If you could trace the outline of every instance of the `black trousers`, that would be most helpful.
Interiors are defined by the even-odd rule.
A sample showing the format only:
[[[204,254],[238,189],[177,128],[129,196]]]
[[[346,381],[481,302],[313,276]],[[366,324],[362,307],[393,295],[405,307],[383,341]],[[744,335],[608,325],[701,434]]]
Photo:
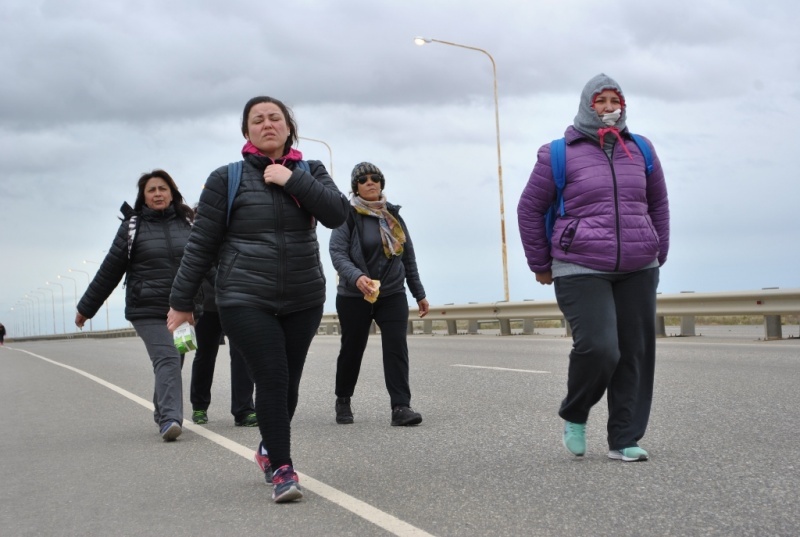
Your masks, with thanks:
[[[207,410],[211,402],[211,390],[214,372],[222,334],[222,328],[218,312],[206,311],[195,325],[195,330],[198,341],[198,346],[193,360],[190,393],[190,399],[193,410]],[[236,420],[241,420],[255,411],[253,396],[254,392],[254,384],[243,358],[233,345],[229,345],[230,349],[231,403],[231,413]]]
[[[567,394],[562,403],[558,414],[565,420],[576,423],[587,423],[590,409],[607,393],[609,415],[607,427],[609,448],[615,450],[633,446],[644,436],[648,424],[652,401],[655,369],[655,330],[656,294],[659,278],[659,268],[654,268],[626,274],[597,274],[560,277],[555,279],[555,291],[558,304],[573,332],[573,347],[569,357]]]
[[[255,407],[262,441],[269,454],[273,470],[285,465],[292,465],[291,452],[291,430],[290,423],[297,405],[301,377],[309,347],[320,325],[324,307],[320,306],[283,315],[275,315],[259,309],[248,307],[232,307],[220,308],[220,316],[223,328],[230,341],[242,354],[256,385]]]
[[[408,302],[404,292],[388,296],[380,296],[373,305],[359,297],[345,297],[337,295],[336,306],[341,328],[341,345],[337,363],[335,393],[337,397],[351,397],[355,390],[365,349],[367,344],[371,324],[373,319],[380,329],[382,345],[384,376],[392,407],[399,405],[410,406],[409,363],[407,340],[407,327],[409,315]]]

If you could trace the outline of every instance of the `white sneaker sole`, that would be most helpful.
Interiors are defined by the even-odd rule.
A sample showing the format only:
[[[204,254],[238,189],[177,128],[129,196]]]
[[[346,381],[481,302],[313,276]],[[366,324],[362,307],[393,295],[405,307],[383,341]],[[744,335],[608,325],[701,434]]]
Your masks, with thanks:
[[[182,432],[182,428],[178,424],[173,422],[167,430],[161,435],[163,440],[166,442],[170,442],[175,440],[180,436]]]
[[[608,458],[614,460],[620,460],[624,462],[639,462],[648,460],[648,455],[641,455],[638,457],[628,457],[624,455],[619,451],[615,450],[608,451]]]

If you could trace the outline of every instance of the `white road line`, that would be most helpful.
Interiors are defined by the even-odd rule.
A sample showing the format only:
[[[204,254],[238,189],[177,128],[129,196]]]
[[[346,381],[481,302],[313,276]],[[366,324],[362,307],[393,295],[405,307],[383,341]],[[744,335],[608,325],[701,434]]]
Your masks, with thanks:
[[[547,371],[518,369],[497,367],[483,366],[472,365],[458,364],[453,364],[454,367],[479,368],[477,369],[487,369],[503,371],[507,371],[527,373],[548,374],[551,372]]]
[[[435,537],[425,531],[405,522],[366,503],[309,476],[298,472],[304,488],[372,523],[392,534],[401,537]],[[84,371],[25,350],[7,347],[8,349],[22,352],[81,375],[153,411],[154,407],[151,401],[146,400],[132,393],[91,374]],[[232,452],[252,461],[254,450],[246,447],[207,429],[185,421],[183,427],[227,449]]]

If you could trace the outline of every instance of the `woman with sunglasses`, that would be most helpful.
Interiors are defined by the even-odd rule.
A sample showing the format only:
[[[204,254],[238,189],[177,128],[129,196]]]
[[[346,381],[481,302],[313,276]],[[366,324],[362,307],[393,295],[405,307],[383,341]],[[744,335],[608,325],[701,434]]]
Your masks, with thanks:
[[[399,213],[400,206],[389,203],[384,195],[385,179],[378,167],[366,161],[354,166],[351,176],[351,211],[346,223],[332,232],[329,248],[333,264],[339,276],[336,305],[341,328],[341,347],[337,362],[335,393],[337,397],[335,407],[337,424],[351,424],[354,420],[351,404],[372,322],[376,322],[381,332],[385,384],[389,393],[391,408],[391,426],[418,425],[423,417],[410,407],[409,362],[406,335],[409,313],[405,282],[418,304],[420,318],[428,314],[429,306],[418,272],[413,245],[406,225]]]

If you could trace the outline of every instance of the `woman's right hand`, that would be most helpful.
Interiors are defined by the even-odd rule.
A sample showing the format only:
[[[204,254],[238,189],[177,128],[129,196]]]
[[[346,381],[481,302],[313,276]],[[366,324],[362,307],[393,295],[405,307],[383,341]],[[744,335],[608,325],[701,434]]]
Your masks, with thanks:
[[[543,285],[550,285],[553,283],[552,272],[548,270],[548,272],[539,273],[535,273],[536,281]]]
[[[78,328],[82,329],[87,319],[87,317],[83,316],[81,313],[77,312],[76,315],[75,320],[75,324]]]
[[[194,325],[193,312],[190,311],[186,312],[181,312],[170,308],[167,318],[167,328],[172,334],[179,326],[185,322]]]
[[[374,291],[372,280],[366,276],[362,275],[357,279],[356,283],[356,287],[366,296],[372,294]]]

